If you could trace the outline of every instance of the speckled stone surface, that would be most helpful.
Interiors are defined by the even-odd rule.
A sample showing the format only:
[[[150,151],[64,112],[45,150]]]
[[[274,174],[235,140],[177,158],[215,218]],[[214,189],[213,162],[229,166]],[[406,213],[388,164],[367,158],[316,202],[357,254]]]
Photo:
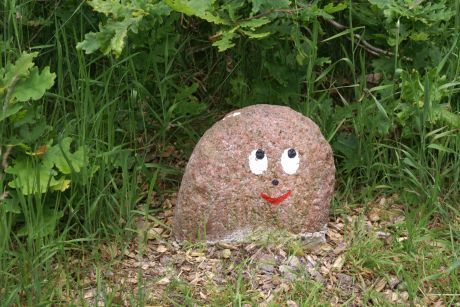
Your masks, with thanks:
[[[222,241],[240,241],[254,232],[272,229],[283,229],[293,234],[306,235],[313,233],[322,233],[328,220],[330,202],[334,192],[335,168],[331,147],[322,135],[317,125],[307,117],[287,107],[260,104],[233,111],[216,123],[205,133],[196,146],[187,165],[178,196],[173,225],[173,233],[176,239],[199,240],[211,242]]]

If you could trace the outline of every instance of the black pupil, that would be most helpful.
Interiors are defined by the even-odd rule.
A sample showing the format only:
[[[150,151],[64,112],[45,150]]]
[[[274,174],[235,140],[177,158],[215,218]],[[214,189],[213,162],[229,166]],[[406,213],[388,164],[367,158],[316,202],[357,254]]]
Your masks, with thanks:
[[[256,158],[260,160],[261,159],[263,159],[265,154],[263,150],[262,149],[258,149],[256,152]]]
[[[288,157],[290,158],[294,158],[296,156],[296,152],[294,148],[293,150],[292,148],[288,150]]]

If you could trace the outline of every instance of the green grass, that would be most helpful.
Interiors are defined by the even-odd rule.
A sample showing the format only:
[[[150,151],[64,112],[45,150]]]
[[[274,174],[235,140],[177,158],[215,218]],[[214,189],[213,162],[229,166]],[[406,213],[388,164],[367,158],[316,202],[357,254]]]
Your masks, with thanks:
[[[8,178],[0,171],[0,191],[13,193],[23,214],[10,213],[0,204],[0,300],[2,305],[54,305],[73,293],[84,293],[83,281],[90,268],[94,269],[98,291],[106,305],[120,304],[116,292],[107,293],[103,271],[117,265],[117,258],[105,264],[98,246],[113,242],[122,251],[137,234],[135,218],[144,216],[153,219],[160,212],[166,195],[178,188],[184,164],[200,136],[217,119],[231,109],[262,101],[289,105],[314,119],[334,148],[338,173],[337,193],[332,212],[333,216],[347,216],[383,195],[399,195],[405,220],[384,230],[406,240],[385,243],[368,233],[362,216],[347,225],[346,239],[350,246],[346,253],[349,272],[355,276],[366,274],[382,278],[395,275],[402,280],[411,300],[420,299],[433,292],[447,305],[458,302],[460,290],[459,266],[460,208],[460,144],[459,129],[443,123],[429,121],[429,107],[435,103],[423,97],[423,108],[412,110],[410,120],[400,123],[396,112],[401,89],[391,84],[400,69],[410,69],[401,57],[392,57],[385,88],[366,84],[366,75],[373,72],[374,58],[361,48],[352,32],[325,43],[321,42],[337,33],[319,18],[311,23],[308,30],[297,24],[300,30],[310,34],[305,42],[306,67],[291,67],[285,54],[293,50],[291,42],[279,40],[274,50],[267,47],[275,41],[240,40],[235,48],[224,54],[216,52],[207,40],[209,26],[202,24],[181,27],[179,17],[172,18],[158,31],[146,31],[153,39],[129,44],[120,58],[98,53],[88,55],[74,48],[86,32],[96,30],[100,18],[83,3],[71,2],[57,5],[32,1],[8,0],[1,7],[3,41],[0,45],[2,68],[24,51],[39,51],[37,67],[49,66],[56,75],[55,85],[42,100],[34,102],[50,127],[32,144],[34,150],[51,140],[57,141],[70,136],[78,146],[87,146],[89,162],[80,173],[71,173],[72,184],[67,191],[32,195],[25,195],[8,187]],[[224,289],[218,289],[209,300],[213,305],[256,303],[257,298],[243,277],[244,263],[239,263],[235,282]],[[306,279],[295,282],[290,292],[276,298],[278,303],[293,299],[300,306],[327,305],[328,299],[321,284]],[[460,50],[456,42],[446,38],[438,63],[431,63],[449,81],[458,83]],[[205,303],[190,284],[175,279],[167,288],[166,303],[179,306]],[[5,158],[6,142],[18,132],[3,122],[0,127],[0,148]],[[148,304],[148,299],[142,286],[146,280],[139,272],[139,289],[130,298],[132,305]],[[442,81],[426,78],[422,80],[424,97],[431,97],[442,85]],[[386,304],[386,298],[368,287],[362,300],[365,304]],[[456,86],[442,98],[457,114],[460,107]],[[360,7],[351,6],[343,16],[351,26],[361,22],[354,17]],[[16,146],[7,158],[11,164],[22,150]],[[392,50],[395,54],[408,46],[397,41]],[[318,64],[319,58],[331,56],[331,63]],[[78,265],[69,264],[68,259],[82,259]],[[170,146],[175,147],[172,155],[163,154]],[[378,124],[391,122],[389,129]]]

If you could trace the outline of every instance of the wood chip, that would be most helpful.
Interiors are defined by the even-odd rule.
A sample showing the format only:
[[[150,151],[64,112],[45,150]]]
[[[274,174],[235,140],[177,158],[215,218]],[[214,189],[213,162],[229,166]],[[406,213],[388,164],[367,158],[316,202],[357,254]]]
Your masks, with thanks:
[[[156,284],[161,285],[165,285],[170,283],[170,279],[167,277],[165,277],[156,282]]]
[[[387,238],[391,236],[391,234],[386,232],[381,231],[377,231],[376,234],[377,237],[380,238]]]
[[[84,297],[84,299],[89,299],[94,297],[96,293],[97,289],[96,288],[92,288],[94,289],[91,289],[85,292]]]
[[[207,298],[207,295],[206,295],[202,292],[200,290],[199,295],[203,300],[207,300],[208,296]]]
[[[220,242],[219,241],[218,246],[225,249],[236,250],[238,250],[238,247],[234,245],[229,244],[224,242]]]
[[[400,280],[396,277],[391,277],[389,282],[388,283],[390,288],[393,289],[400,283]]]
[[[345,257],[344,255],[340,255],[334,262],[332,266],[332,270],[337,272],[341,270],[345,262]]]
[[[159,245],[156,250],[156,251],[160,253],[164,253],[168,250],[166,246],[162,245]]]
[[[205,254],[203,252],[193,251],[191,253],[190,251],[190,256],[193,257],[203,257]]]
[[[373,207],[368,214],[369,221],[376,222],[380,220],[380,209]]]
[[[378,292],[380,292],[385,288],[386,284],[386,280],[384,278],[380,278],[382,279],[378,280],[374,287],[374,289]]]
[[[229,259],[231,257],[231,253],[230,249],[224,249],[222,252],[222,257],[226,259]]]

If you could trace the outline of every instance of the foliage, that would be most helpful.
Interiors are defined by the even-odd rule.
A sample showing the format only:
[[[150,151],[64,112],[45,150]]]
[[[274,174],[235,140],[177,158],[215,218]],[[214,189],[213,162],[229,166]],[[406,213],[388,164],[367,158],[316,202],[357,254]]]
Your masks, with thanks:
[[[5,169],[5,173],[12,175],[12,179],[9,183],[9,187],[17,189],[25,195],[37,193],[44,193],[49,190],[56,191],[64,191],[69,187],[71,180],[65,177],[73,171],[78,173],[85,163],[84,148],[80,147],[75,153],[70,153],[71,138],[65,138],[60,142],[52,146],[52,141],[38,147],[35,151],[31,149],[39,139],[42,133],[53,128],[45,124],[46,120],[44,115],[39,112],[39,108],[27,102],[38,100],[54,85],[55,74],[50,72],[49,66],[41,70],[32,62],[38,53],[23,53],[14,63],[10,63],[0,71],[1,81],[1,93],[0,97],[4,102],[0,119],[3,125],[13,127],[13,132],[18,131],[22,139],[13,134],[10,138],[3,138],[3,140],[10,148],[15,146],[18,150],[11,165]],[[63,174],[57,179],[58,174]]]
[[[56,74],[50,73],[49,67],[44,68],[40,73],[40,69],[34,65],[33,60],[37,55],[37,52],[29,54],[24,53],[18,58],[14,64],[10,63],[4,68],[0,68],[0,98],[4,102],[0,119],[2,121],[14,115],[27,106],[20,103],[32,100],[38,100],[44,95],[45,91],[53,85]]]
[[[169,15],[170,11],[169,7],[162,2],[150,1],[129,1],[125,0],[121,1],[115,0],[92,0],[87,2],[95,11],[104,14],[108,19],[105,25],[99,24],[99,32],[91,32],[85,35],[85,40],[77,44],[77,48],[83,49],[87,53],[91,53],[99,49],[106,54],[112,51],[115,55],[119,56],[123,50],[128,32],[136,33],[148,24],[151,27],[157,26],[153,23],[149,24],[146,20],[148,15],[158,17],[157,21],[161,24],[160,17]]]

